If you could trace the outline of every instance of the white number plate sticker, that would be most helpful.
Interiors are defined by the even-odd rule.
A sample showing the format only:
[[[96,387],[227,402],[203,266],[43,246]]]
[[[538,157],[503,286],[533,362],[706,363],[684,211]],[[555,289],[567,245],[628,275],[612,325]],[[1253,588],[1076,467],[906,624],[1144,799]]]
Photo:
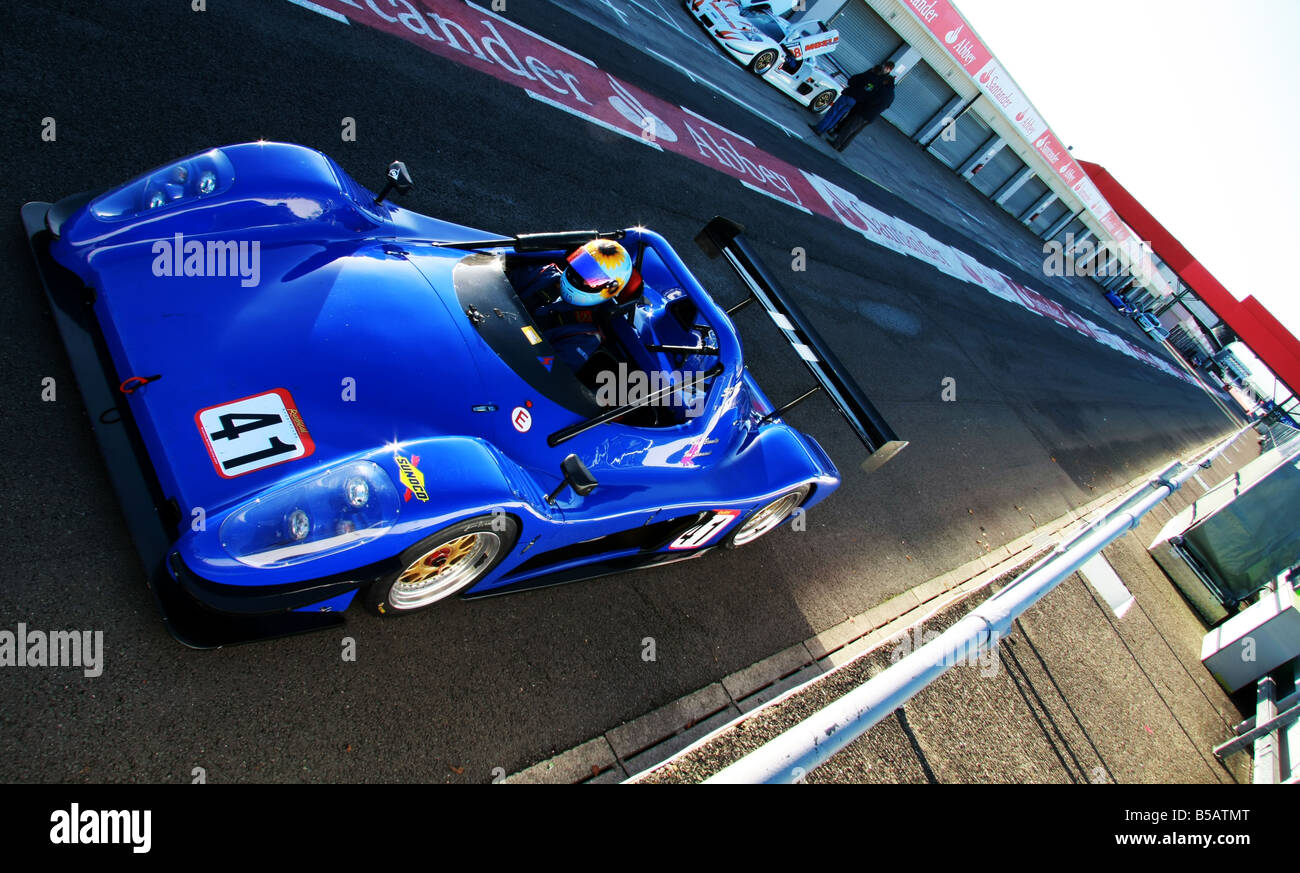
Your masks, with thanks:
[[[308,456],[314,451],[314,444],[291,396],[285,388],[273,390],[207,408],[195,413],[195,420],[217,473],[224,478],[233,478],[278,464]]]
[[[703,546],[730,524],[735,518],[741,514],[739,510],[715,510],[711,516],[682,534],[670,544],[669,549],[693,549]]]

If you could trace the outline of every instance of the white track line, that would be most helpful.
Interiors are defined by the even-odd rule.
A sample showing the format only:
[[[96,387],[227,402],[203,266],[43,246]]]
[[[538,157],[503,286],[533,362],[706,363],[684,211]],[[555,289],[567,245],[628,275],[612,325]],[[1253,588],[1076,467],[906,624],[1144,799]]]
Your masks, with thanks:
[[[662,22],[668,25],[679,32],[685,34],[677,23],[653,10],[645,6],[636,0],[626,0],[632,5]]]
[[[693,73],[688,69],[669,58],[648,47],[642,47],[642,50],[652,55],[683,73],[693,81],[704,85],[754,115],[781,129],[789,136],[799,138],[797,134],[782,124],[767,116],[728,92],[724,89]]]
[[[801,205],[785,199],[774,193],[763,188],[754,185],[741,178],[740,183],[745,187],[756,192],[767,196],[790,207],[801,211],[808,215],[812,215],[811,210]]]
[[[345,15],[330,9],[321,6],[308,0],[287,0],[292,4],[317,13],[346,25],[351,24]]]
[[[637,134],[620,128],[603,120],[585,113],[530,90],[525,89],[527,95],[533,99],[585,120],[591,123],[621,135],[659,151],[664,151],[658,143],[648,140]]]
[[[753,147],[757,148],[753,141],[741,135],[718,123],[695,112],[684,105],[678,105],[684,112],[723,131],[733,138],[744,142]]]
[[[670,18],[669,14],[657,0],[653,0],[654,4],[665,14],[661,15],[636,0],[628,0],[628,2],[671,27],[681,35],[696,43],[708,47],[712,48],[699,37],[690,33]]]
[[[614,5],[613,0],[600,0],[603,4],[606,7],[615,14],[619,16],[620,22],[622,25],[626,26],[628,22],[628,14]]]

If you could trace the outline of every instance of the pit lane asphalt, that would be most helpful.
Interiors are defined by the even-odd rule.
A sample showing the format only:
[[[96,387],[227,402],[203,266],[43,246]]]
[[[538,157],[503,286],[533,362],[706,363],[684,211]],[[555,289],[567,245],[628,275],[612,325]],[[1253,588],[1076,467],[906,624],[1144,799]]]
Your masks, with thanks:
[[[510,773],[743,667],[1035,527],[1157,463],[1229,431],[1231,425],[1200,391],[820,218],[788,210],[691,161],[657,152],[534,102],[517,89],[368,28],[345,26],[284,2],[212,0],[203,14],[177,3],[44,0],[3,4],[0,25],[6,35],[0,220],[7,337],[0,358],[9,383],[0,435],[0,628],[104,630],[105,672],[92,680],[74,669],[0,668],[0,780],[188,782],[199,766],[211,781],[490,781],[496,768]],[[174,644],[157,619],[27,252],[17,212],[21,203],[111,184],[197,149],[262,137],[320,147],[372,188],[391,159],[403,158],[419,185],[403,205],[441,218],[501,232],[644,224],[664,233],[720,301],[743,294],[727,267],[703,258],[690,239],[716,213],[740,219],[769,263],[783,265],[794,245],[806,247],[810,264],[795,287],[809,313],[910,447],[869,478],[855,471],[862,452],[825,399],[812,399],[790,415],[792,423],[816,435],[846,475],[841,491],[809,514],[807,532],[780,531],[746,549],[668,568],[485,601],[447,604],[399,621],[380,621],[353,609],[345,630],[200,654]],[[807,167],[947,242],[964,246],[968,232],[856,177],[821,147],[796,140],[719,97],[704,104],[689,79],[543,2],[511,2],[511,17],[654,93],[694,107],[786,160]],[[792,398],[811,381],[772,326],[756,312],[738,315],[750,366],[773,398]],[[1048,283],[1023,260],[990,263],[1066,300],[1082,300],[1083,283]],[[774,89],[757,90],[773,118],[795,112]],[[906,181],[934,192],[959,183],[938,172]],[[1140,335],[1102,304],[1091,307],[1111,330]],[[357,119],[357,142],[339,142],[340,119]],[[340,660],[342,635],[356,639],[357,662]],[[57,379],[57,402],[40,401],[45,376]],[[44,117],[57,119],[57,142],[41,142]],[[957,402],[939,400],[944,377],[956,379]],[[1015,226],[991,216],[988,232],[1015,235]],[[641,660],[644,638],[656,639],[657,661]],[[715,82],[730,77],[719,53]],[[1034,244],[1016,237],[1008,251]]]

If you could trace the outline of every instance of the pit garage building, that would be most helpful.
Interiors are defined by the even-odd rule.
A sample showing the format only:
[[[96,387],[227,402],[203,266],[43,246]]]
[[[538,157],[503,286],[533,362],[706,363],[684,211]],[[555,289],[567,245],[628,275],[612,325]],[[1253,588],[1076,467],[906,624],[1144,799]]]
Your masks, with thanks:
[[[1219,354],[1235,338],[1245,343],[1293,394],[1300,395],[1300,343],[1251,296],[1239,302],[1117,181],[1101,166],[1076,160],[951,0],[807,0],[802,13],[791,0],[772,0],[776,12],[784,5],[793,20],[818,19],[839,32],[840,42],[830,59],[850,74],[892,59],[897,81],[896,99],[884,118],[1045,241],[1057,240],[1067,256],[1087,245],[1117,256],[1119,267],[1094,278],[1104,290],[1122,291],[1138,308],[1156,313],[1188,360]]]

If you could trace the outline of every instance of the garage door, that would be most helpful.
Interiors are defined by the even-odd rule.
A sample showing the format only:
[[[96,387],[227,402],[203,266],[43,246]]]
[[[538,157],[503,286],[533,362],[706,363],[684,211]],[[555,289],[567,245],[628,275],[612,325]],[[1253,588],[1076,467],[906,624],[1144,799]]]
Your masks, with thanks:
[[[1075,240],[1079,240],[1083,235],[1087,228],[1082,220],[1076,218],[1070,222],[1055,235],[1053,239],[1061,243],[1062,246],[1066,246],[1071,237]]]
[[[1048,187],[1036,176],[1031,178],[1003,203],[1003,208],[1017,218],[1048,193]]]
[[[885,60],[904,45],[904,41],[876,12],[859,0],[849,0],[840,11],[827,22],[828,26],[839,31],[840,41],[832,54],[837,65],[851,75],[870,69]]]
[[[972,177],[971,182],[974,187],[989,198],[1024,169],[1025,165],[1009,143],[1003,147],[981,170]]]
[[[1047,206],[1037,219],[1028,226],[1036,234],[1040,236],[1064,218],[1070,213],[1069,207],[1060,200],[1056,200]]]
[[[953,134],[937,137],[928,148],[941,161],[950,168],[957,169],[966,163],[990,138],[992,134],[991,128],[975,112],[963,112],[952,125]]]
[[[914,136],[957,95],[940,75],[923,61],[918,60],[897,83],[894,104],[881,116],[892,123],[908,136]]]

